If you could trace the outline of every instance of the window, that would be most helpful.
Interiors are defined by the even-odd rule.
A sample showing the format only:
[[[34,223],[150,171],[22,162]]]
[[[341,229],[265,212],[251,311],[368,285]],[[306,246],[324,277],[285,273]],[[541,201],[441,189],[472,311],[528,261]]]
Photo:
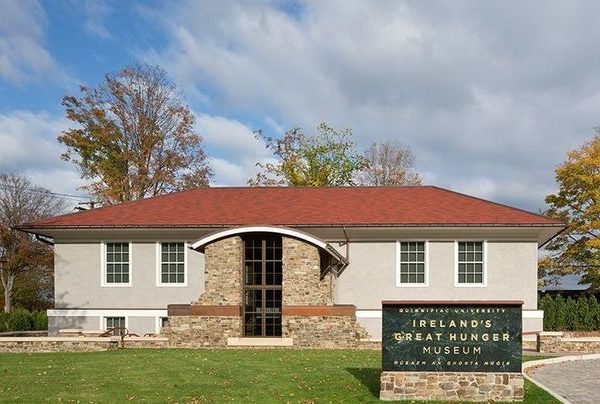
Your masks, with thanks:
[[[115,328],[119,328],[122,329],[126,328],[126,321],[125,317],[105,317],[105,328],[106,330],[110,330]],[[124,333],[123,329],[118,331],[113,334],[115,335],[119,335],[123,333]]]
[[[407,242],[397,242],[397,286],[427,286],[428,282],[426,257],[427,253],[427,243],[423,241],[413,241]]]
[[[460,286],[485,286],[486,281],[485,270],[485,243],[480,241],[461,241],[457,243],[457,253],[456,284]]]
[[[131,267],[130,254],[130,244],[126,242],[112,242],[104,244],[105,253],[104,258],[105,266],[104,264],[103,285],[106,286],[130,286],[131,282],[130,267]]]
[[[186,243],[180,242],[164,242],[158,244],[158,275],[157,273],[158,280],[157,284],[160,286],[186,286]]]

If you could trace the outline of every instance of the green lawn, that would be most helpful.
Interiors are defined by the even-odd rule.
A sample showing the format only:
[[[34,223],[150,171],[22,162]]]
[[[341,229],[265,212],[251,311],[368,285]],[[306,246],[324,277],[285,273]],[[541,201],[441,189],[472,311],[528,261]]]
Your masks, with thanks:
[[[0,354],[0,401],[7,402],[19,401],[32,402],[48,401],[55,402],[113,402],[126,400],[152,402],[299,402],[303,403],[322,402],[377,402],[380,370],[380,351],[318,350],[145,350],[131,349],[130,350],[90,353],[12,354]],[[536,386],[526,381],[525,403],[548,403],[557,401]]]

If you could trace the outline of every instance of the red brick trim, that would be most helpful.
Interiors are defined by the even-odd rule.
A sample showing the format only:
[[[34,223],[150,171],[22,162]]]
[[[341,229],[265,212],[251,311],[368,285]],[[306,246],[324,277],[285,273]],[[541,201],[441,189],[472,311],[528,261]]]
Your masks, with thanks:
[[[181,304],[168,305],[168,316],[211,316],[240,317],[242,314],[242,306],[216,306]],[[355,316],[356,307],[352,305],[316,306],[293,306],[287,305],[282,307],[282,316],[289,316],[308,317],[313,316]]]
[[[240,317],[242,314],[242,310],[241,306],[216,306],[181,304],[176,304],[172,305],[168,305],[168,316],[212,316],[235,317]]]

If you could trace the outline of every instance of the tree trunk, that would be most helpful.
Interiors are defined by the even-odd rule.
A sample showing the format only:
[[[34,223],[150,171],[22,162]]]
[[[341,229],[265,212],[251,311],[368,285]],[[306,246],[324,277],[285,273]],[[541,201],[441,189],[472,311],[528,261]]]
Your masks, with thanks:
[[[2,271],[1,276],[2,284],[4,291],[4,312],[9,313],[12,309],[12,299],[14,280],[14,274],[5,274]]]

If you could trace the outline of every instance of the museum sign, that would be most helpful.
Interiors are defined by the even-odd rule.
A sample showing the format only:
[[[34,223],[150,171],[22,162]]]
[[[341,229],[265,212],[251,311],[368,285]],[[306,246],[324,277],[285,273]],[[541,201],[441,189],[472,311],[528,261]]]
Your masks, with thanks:
[[[383,301],[382,371],[489,372],[521,372],[522,302],[509,301],[497,302],[479,302]]]

